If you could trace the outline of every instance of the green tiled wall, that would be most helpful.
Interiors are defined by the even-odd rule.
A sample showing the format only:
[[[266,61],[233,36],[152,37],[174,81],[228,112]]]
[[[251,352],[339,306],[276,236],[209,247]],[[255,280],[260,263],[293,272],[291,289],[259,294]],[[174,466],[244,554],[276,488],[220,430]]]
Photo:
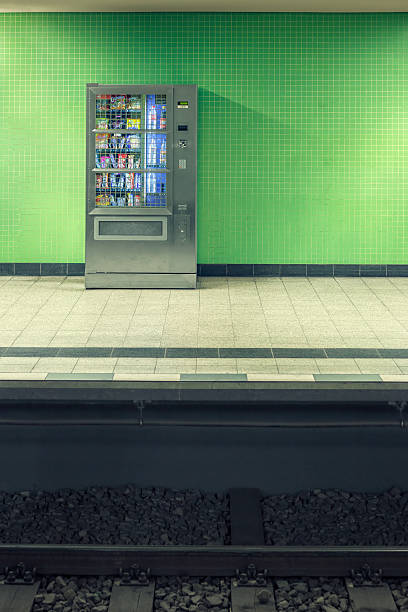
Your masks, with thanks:
[[[408,198],[408,14],[194,13],[0,13],[0,262],[80,262],[84,260],[85,142],[85,86],[86,82],[114,83],[198,83],[199,91],[198,259],[200,263],[407,263]]]

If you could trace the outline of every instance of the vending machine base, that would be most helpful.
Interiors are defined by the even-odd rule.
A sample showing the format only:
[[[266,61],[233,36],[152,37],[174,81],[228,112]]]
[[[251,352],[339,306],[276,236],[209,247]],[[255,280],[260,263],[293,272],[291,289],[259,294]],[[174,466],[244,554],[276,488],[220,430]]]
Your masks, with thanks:
[[[196,274],[143,274],[99,273],[90,273],[85,275],[85,287],[88,289],[136,289],[140,288],[169,289],[196,289]]]

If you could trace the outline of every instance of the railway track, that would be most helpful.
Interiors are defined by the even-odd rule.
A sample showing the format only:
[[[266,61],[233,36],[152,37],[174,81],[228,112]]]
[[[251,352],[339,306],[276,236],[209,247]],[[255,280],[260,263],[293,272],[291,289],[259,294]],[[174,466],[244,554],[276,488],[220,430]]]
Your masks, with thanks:
[[[184,576],[193,577],[206,576],[231,578],[230,606],[231,612],[276,611],[275,577],[291,577],[314,576],[343,577],[351,608],[356,612],[398,612],[389,585],[382,581],[383,577],[408,577],[408,547],[343,547],[265,546],[259,489],[231,489],[230,494],[231,530],[231,545],[225,546],[91,546],[69,545],[0,545],[0,567],[5,568],[3,581],[0,585],[0,612],[31,612],[40,583],[39,578],[46,575],[117,576],[111,594],[108,612],[152,612],[154,608],[155,582],[158,576]]]

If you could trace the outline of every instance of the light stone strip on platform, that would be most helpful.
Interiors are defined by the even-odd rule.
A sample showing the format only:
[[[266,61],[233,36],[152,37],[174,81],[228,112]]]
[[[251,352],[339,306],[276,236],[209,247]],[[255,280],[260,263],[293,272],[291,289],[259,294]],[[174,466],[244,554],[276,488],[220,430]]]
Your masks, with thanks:
[[[186,374],[164,373],[160,374],[110,373],[92,373],[80,372],[74,373],[38,372],[0,372],[0,381],[42,381],[46,380],[61,381],[67,380],[76,381],[92,381],[133,382],[192,382],[196,381],[235,382],[313,382],[319,383],[326,382],[365,382],[408,383],[408,375],[404,374],[399,375],[385,374],[337,374],[250,374],[240,373],[236,375],[232,374],[208,373]]]

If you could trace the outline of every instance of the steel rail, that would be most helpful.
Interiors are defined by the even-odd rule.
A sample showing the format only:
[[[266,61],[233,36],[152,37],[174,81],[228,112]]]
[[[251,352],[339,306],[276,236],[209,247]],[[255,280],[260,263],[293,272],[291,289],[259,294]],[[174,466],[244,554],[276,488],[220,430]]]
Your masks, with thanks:
[[[169,428],[178,427],[206,427],[211,428],[215,427],[226,428],[260,428],[301,429],[307,429],[326,428],[330,429],[365,428],[404,428],[408,427],[396,420],[387,422],[371,421],[355,421],[335,422],[325,421],[319,422],[315,421],[293,422],[288,421],[276,422],[265,421],[255,422],[236,422],[232,421],[228,422],[206,421],[177,421],[176,418],[173,422],[165,421],[148,422],[150,420],[142,421],[138,419],[66,419],[0,419],[0,426],[28,426],[32,427],[53,426],[119,426],[154,427],[165,427]]]
[[[384,576],[408,576],[408,547],[330,547],[322,546],[310,547],[288,546],[118,546],[92,545],[22,545],[0,544],[0,567],[12,567],[23,561],[27,567],[36,567],[38,574],[112,575],[118,574],[120,569],[136,565],[143,569],[150,568],[151,575],[228,576],[234,575],[236,570],[244,571],[250,563],[262,571],[266,569],[270,576],[349,576],[351,570],[359,570],[365,563],[375,569],[381,568]]]

